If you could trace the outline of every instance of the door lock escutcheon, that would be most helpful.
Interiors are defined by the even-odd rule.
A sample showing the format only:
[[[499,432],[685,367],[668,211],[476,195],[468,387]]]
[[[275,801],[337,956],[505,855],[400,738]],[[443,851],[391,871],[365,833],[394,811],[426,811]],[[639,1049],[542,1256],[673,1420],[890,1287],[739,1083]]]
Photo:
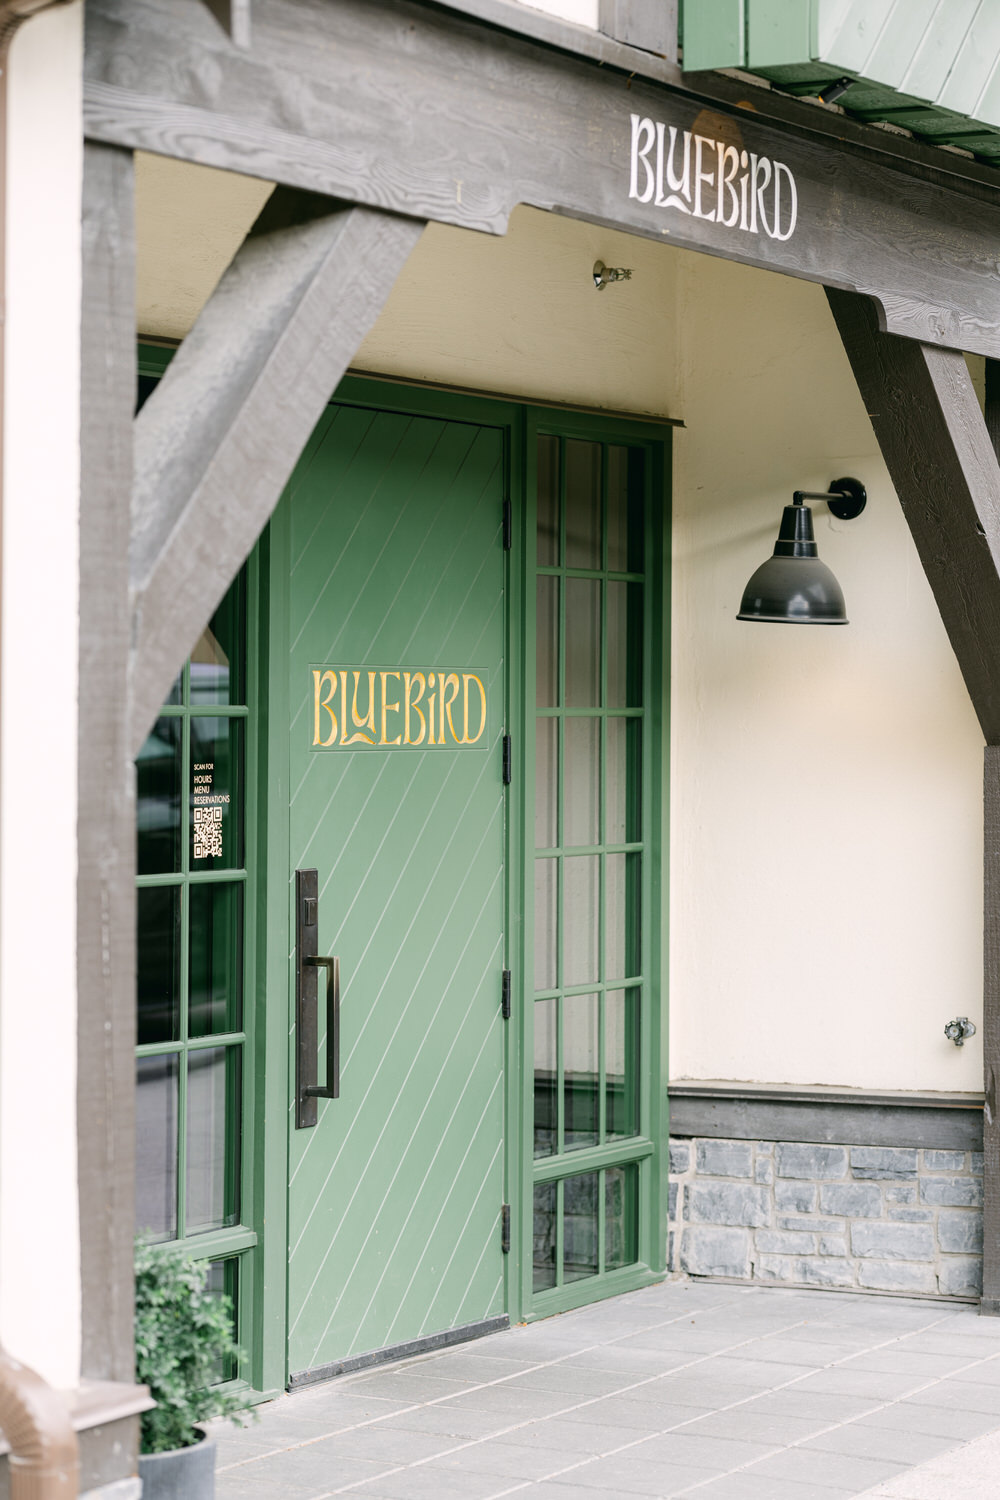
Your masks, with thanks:
[[[312,1128],[318,1121],[317,1100],[340,1098],[340,958],[318,954],[318,872],[314,868],[295,871],[296,931],[296,1128]],[[319,1023],[318,982],[320,969],[326,974],[326,1080],[321,1084],[318,1079]]]

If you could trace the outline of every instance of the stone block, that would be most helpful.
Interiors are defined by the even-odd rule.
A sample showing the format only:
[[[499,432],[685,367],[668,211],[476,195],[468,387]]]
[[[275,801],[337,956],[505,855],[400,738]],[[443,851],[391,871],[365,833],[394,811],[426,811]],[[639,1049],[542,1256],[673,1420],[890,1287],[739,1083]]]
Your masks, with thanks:
[[[920,1198],[923,1203],[940,1207],[980,1207],[983,1201],[983,1186],[981,1177],[965,1176],[951,1177],[943,1176],[923,1178],[920,1183]]]
[[[833,1256],[844,1257],[847,1253],[847,1243],[845,1235],[820,1235],[819,1240],[818,1251],[821,1256]]]
[[[937,1228],[939,1248],[945,1253],[982,1253],[983,1233],[982,1212],[973,1209],[969,1210],[942,1210],[938,1215]]]
[[[930,1224],[913,1224],[859,1220],[851,1225],[851,1242],[853,1254],[859,1257],[914,1261],[932,1261],[935,1252],[933,1228]]]
[[[747,1141],[700,1140],[696,1144],[696,1171],[701,1175],[727,1177],[750,1178],[752,1174],[752,1146]]]
[[[764,1254],[754,1258],[753,1273],[755,1279],[772,1282],[789,1283],[798,1279],[793,1273],[796,1262],[795,1257]]]
[[[803,1236],[797,1233],[760,1229],[755,1236],[755,1250],[765,1255],[799,1255],[809,1252],[813,1248],[803,1241]]]
[[[815,1217],[784,1216],[778,1218],[778,1228],[783,1230],[807,1232],[842,1232],[844,1228],[843,1222],[838,1219]]]
[[[938,1288],[933,1266],[900,1262],[895,1260],[870,1260],[860,1263],[858,1271],[858,1279],[861,1286],[874,1290],[911,1292],[916,1293],[933,1293]]]
[[[750,1274],[750,1235],[746,1229],[699,1226],[685,1228],[683,1232],[680,1258],[681,1268],[690,1275],[713,1275],[747,1279]]]
[[[822,1212],[849,1217],[881,1217],[883,1205],[881,1191],[876,1184],[859,1182],[826,1183],[820,1189],[820,1208]]]
[[[918,1195],[918,1185],[914,1182],[887,1182],[883,1189],[884,1195],[887,1203],[911,1204],[916,1203]]]
[[[984,1162],[984,1152],[970,1152],[970,1169],[973,1174],[982,1175]]]
[[[689,1184],[686,1203],[686,1217],[692,1223],[755,1227],[766,1226],[770,1220],[770,1207],[766,1189],[747,1183],[718,1182],[695,1180]]]
[[[941,1294],[956,1296],[980,1296],[982,1289],[982,1260],[978,1257],[956,1257],[947,1258],[941,1262],[938,1272],[938,1288]]]
[[[864,1179],[894,1179],[899,1180],[917,1177],[918,1153],[916,1149],[866,1146],[851,1147],[850,1158],[852,1171],[855,1178]]]
[[[774,1188],[774,1199],[776,1208],[780,1211],[806,1213],[816,1209],[818,1201],[818,1189],[815,1184],[793,1181],[777,1181]]]
[[[773,1155],[774,1147],[774,1143],[770,1141],[761,1141],[757,1143],[757,1150],[758,1156],[769,1156]]]
[[[758,1158],[755,1164],[755,1181],[760,1184],[769,1185],[773,1183],[774,1179],[774,1164],[772,1158]]]
[[[961,1151],[925,1149],[923,1153],[923,1164],[925,1169],[930,1171],[953,1172],[962,1172],[965,1168],[965,1153]]]
[[[678,1202],[680,1185],[675,1182],[670,1182],[668,1189],[668,1222],[675,1222],[678,1217]]]
[[[848,1161],[846,1147],[829,1145],[779,1143],[777,1149],[777,1173],[779,1177],[810,1180],[843,1178],[846,1174]]]
[[[684,1174],[690,1169],[691,1142],[685,1140],[671,1139],[669,1143],[669,1173],[674,1174]]]
[[[677,1236],[672,1230],[668,1234],[667,1261],[667,1267],[670,1272],[676,1272],[678,1268],[676,1256],[676,1250]]]
[[[896,1222],[917,1223],[932,1222],[934,1217],[933,1212],[928,1209],[923,1209],[891,1206],[888,1215],[889,1219]]]
[[[818,1258],[802,1259],[797,1262],[797,1273],[795,1279],[810,1285],[830,1287],[846,1287],[856,1285],[855,1265],[847,1258]]]

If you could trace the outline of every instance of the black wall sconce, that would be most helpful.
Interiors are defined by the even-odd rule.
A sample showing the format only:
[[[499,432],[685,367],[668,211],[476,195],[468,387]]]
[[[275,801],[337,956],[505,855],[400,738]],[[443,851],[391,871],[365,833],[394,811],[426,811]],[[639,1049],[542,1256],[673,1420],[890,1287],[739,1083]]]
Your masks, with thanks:
[[[832,514],[843,520],[855,519],[865,508],[867,496],[864,485],[850,477],[832,481],[828,493],[794,491],[792,505],[785,507],[773,555],[754,572],[745,589],[737,619],[747,621],[836,625],[848,623],[842,590],[832,571],[820,561],[814,535],[811,508],[803,503],[807,500],[825,500]]]

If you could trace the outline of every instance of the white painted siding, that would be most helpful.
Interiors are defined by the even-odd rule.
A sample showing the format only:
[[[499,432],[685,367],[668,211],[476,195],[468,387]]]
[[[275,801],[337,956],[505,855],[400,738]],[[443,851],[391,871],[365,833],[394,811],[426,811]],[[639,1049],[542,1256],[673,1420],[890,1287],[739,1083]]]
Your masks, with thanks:
[[[80,1316],[76,1102],[76,894],[80,259],[82,4],[77,1],[27,21],[12,43],[9,72],[3,513],[0,804],[3,838],[0,854],[0,1341],[57,1387],[75,1386],[79,1372]]]

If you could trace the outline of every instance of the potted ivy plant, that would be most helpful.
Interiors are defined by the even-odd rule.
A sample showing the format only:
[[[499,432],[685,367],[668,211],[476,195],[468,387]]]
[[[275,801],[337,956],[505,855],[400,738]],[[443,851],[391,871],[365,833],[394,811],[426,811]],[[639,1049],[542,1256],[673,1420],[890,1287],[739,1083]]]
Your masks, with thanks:
[[[144,1500],[215,1500],[215,1444],[199,1424],[222,1415],[238,1422],[242,1404],[238,1396],[218,1384],[221,1372],[243,1357],[233,1340],[231,1299],[213,1294],[206,1285],[205,1264],[192,1256],[138,1242],[135,1249],[135,1301],[136,1379],[148,1388],[157,1406],[142,1415],[139,1468]]]

